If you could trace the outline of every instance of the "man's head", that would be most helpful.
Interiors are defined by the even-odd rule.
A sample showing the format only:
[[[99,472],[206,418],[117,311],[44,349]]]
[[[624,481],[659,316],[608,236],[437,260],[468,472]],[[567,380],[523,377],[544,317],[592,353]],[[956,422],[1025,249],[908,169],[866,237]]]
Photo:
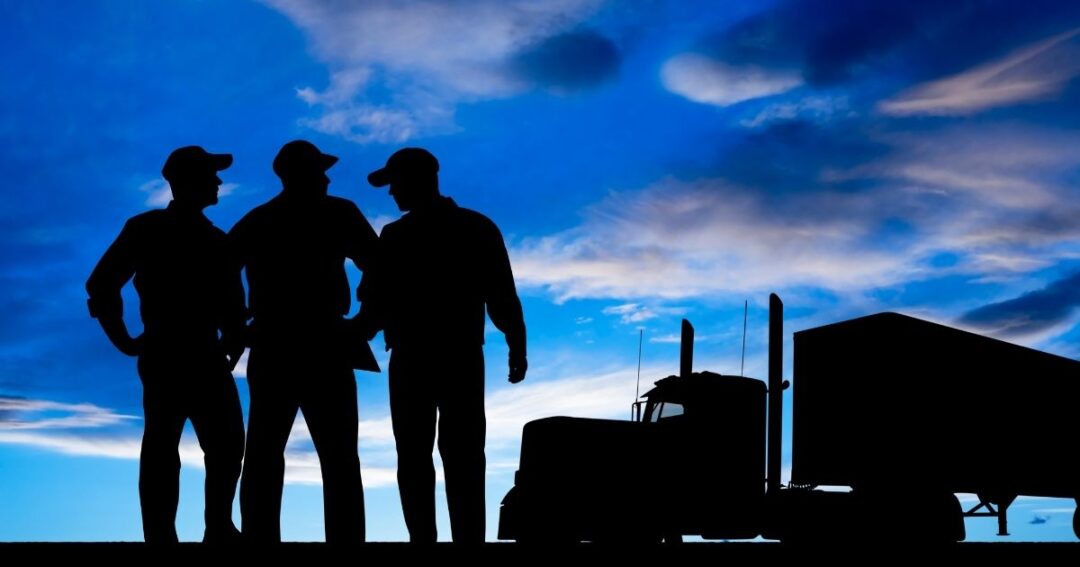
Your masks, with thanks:
[[[212,154],[199,146],[186,146],[174,150],[168,157],[162,169],[162,175],[169,182],[174,200],[202,208],[218,203],[218,189],[222,182],[216,172],[226,169],[232,164],[233,158],[231,154]]]
[[[325,172],[338,161],[337,157],[323,153],[313,144],[304,140],[295,140],[285,144],[279,151],[273,162],[273,169],[282,181],[284,189],[291,192],[300,192],[310,195],[325,195],[330,181]]]
[[[384,167],[369,174],[368,179],[369,183],[376,187],[390,186],[389,192],[402,212],[412,210],[432,200],[439,195],[438,180],[439,163],[435,157],[425,149],[409,147],[399,150],[390,157]]]

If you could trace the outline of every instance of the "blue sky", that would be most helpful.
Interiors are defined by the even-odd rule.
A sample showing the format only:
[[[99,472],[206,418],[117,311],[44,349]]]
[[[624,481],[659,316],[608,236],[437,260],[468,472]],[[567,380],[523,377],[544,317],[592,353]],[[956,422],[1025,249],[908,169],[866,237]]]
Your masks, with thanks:
[[[452,1],[344,2],[327,0],[0,2],[4,47],[0,62],[0,163],[5,203],[0,214],[0,473],[0,540],[134,540],[140,537],[136,481],[141,398],[134,362],[113,350],[85,309],[84,278],[128,217],[169,201],[159,168],[172,148],[192,144],[236,155],[219,204],[206,212],[223,229],[279,190],[269,164],[283,142],[305,137],[342,160],[330,172],[332,193],[354,200],[378,228],[399,215],[388,196],[363,181],[397,147],[421,144],[440,157],[443,192],[493,218],[506,236],[529,327],[530,376],[516,387],[504,380],[506,351],[496,332],[488,336],[488,538],[494,538],[499,501],[512,482],[522,424],[550,414],[625,418],[635,391],[638,329],[644,329],[643,379],[651,381],[676,371],[678,319],[688,316],[698,329],[696,368],[738,373],[744,301],[750,301],[745,375],[765,377],[766,297],[775,290],[786,300],[789,377],[791,331],[891,309],[1075,358],[1079,353],[1080,254],[1080,5],[1068,2],[774,2]],[[385,375],[360,374],[361,442],[370,539],[399,541],[407,537],[397,499]],[[317,460],[300,421],[289,450],[283,529],[286,539],[321,540],[322,520]],[[1011,539],[1071,540],[1072,501],[1026,499],[1013,506]],[[190,432],[184,439],[180,538],[201,537],[201,456]],[[971,539],[994,539],[991,520],[971,520]],[[134,296],[129,293],[127,320],[138,328]],[[441,538],[450,536],[440,499]]]

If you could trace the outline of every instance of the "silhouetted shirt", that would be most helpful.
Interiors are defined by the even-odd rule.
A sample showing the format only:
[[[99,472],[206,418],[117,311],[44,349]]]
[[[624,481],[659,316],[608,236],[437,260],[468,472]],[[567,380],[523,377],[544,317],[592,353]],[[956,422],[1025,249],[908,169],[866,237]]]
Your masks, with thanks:
[[[366,269],[375,250],[377,235],[356,205],[348,200],[331,196],[312,198],[282,193],[246,214],[229,233],[238,260],[247,271],[250,310],[257,332],[270,330],[299,336],[340,320],[350,309],[351,295],[344,264],[348,257],[362,270]]]
[[[243,289],[239,271],[230,260],[225,232],[214,226],[200,211],[186,211],[171,203],[166,209],[149,211],[131,218],[97,264],[86,284],[91,317],[123,317],[121,289],[132,277],[140,299],[140,312],[144,327],[144,337],[150,344],[163,343],[203,346],[216,345],[219,330],[231,331],[244,325]]]
[[[371,314],[378,327],[383,329],[387,347],[420,346],[482,345],[484,341],[485,307],[495,326],[507,336],[508,343],[524,348],[524,324],[521,305],[517,295],[507,251],[500,231],[490,219],[480,213],[457,206],[451,198],[440,196],[432,205],[406,213],[402,218],[385,226],[381,232],[377,265],[365,274],[358,294],[364,303],[365,314]]]

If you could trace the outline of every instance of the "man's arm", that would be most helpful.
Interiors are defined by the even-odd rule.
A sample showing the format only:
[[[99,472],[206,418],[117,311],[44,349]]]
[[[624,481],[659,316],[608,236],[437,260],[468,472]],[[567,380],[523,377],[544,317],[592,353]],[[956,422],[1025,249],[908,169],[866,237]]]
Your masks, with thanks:
[[[346,256],[354,262],[358,269],[366,271],[375,255],[378,236],[369,222],[357,206],[349,201],[345,201],[348,203],[346,229]]]
[[[248,313],[241,273],[244,265],[240,238],[231,234],[225,237],[224,281],[222,283],[221,343],[228,359],[230,372],[235,368],[245,349],[250,343],[247,330]]]
[[[488,313],[493,323],[505,336],[509,352],[508,360],[509,370],[508,378],[511,383],[517,383],[523,381],[527,370],[526,343],[526,332],[521,303],[517,294],[509,258],[502,235],[492,223],[490,234],[486,237],[488,241],[485,246],[489,252],[487,263],[487,291],[485,299]]]
[[[141,337],[132,339],[123,319],[123,304],[121,289],[134,276],[135,268],[134,230],[130,220],[124,227],[120,234],[107,250],[93,271],[86,284],[88,295],[88,306],[91,317],[97,318],[102,328],[111,342],[123,353],[130,356],[137,356],[141,349]]]
[[[379,237],[358,207],[350,202],[346,254],[363,273],[361,281],[356,292],[356,298],[360,304],[360,309],[353,321],[354,328],[363,340],[370,341],[382,327],[382,317],[376,297],[379,295],[380,263],[380,246]]]

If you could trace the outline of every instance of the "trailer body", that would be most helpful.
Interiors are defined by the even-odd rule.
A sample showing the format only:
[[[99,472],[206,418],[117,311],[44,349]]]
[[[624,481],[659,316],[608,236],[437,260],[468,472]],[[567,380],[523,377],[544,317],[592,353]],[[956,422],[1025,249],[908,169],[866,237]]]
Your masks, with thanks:
[[[843,486],[872,489],[906,486],[918,490],[981,494],[996,498],[1021,495],[1075,498],[1080,495],[1080,462],[1074,453],[1080,434],[1080,420],[1075,408],[1080,399],[1080,362],[895,313],[881,313],[795,333],[792,453],[792,484],[799,485]]]

